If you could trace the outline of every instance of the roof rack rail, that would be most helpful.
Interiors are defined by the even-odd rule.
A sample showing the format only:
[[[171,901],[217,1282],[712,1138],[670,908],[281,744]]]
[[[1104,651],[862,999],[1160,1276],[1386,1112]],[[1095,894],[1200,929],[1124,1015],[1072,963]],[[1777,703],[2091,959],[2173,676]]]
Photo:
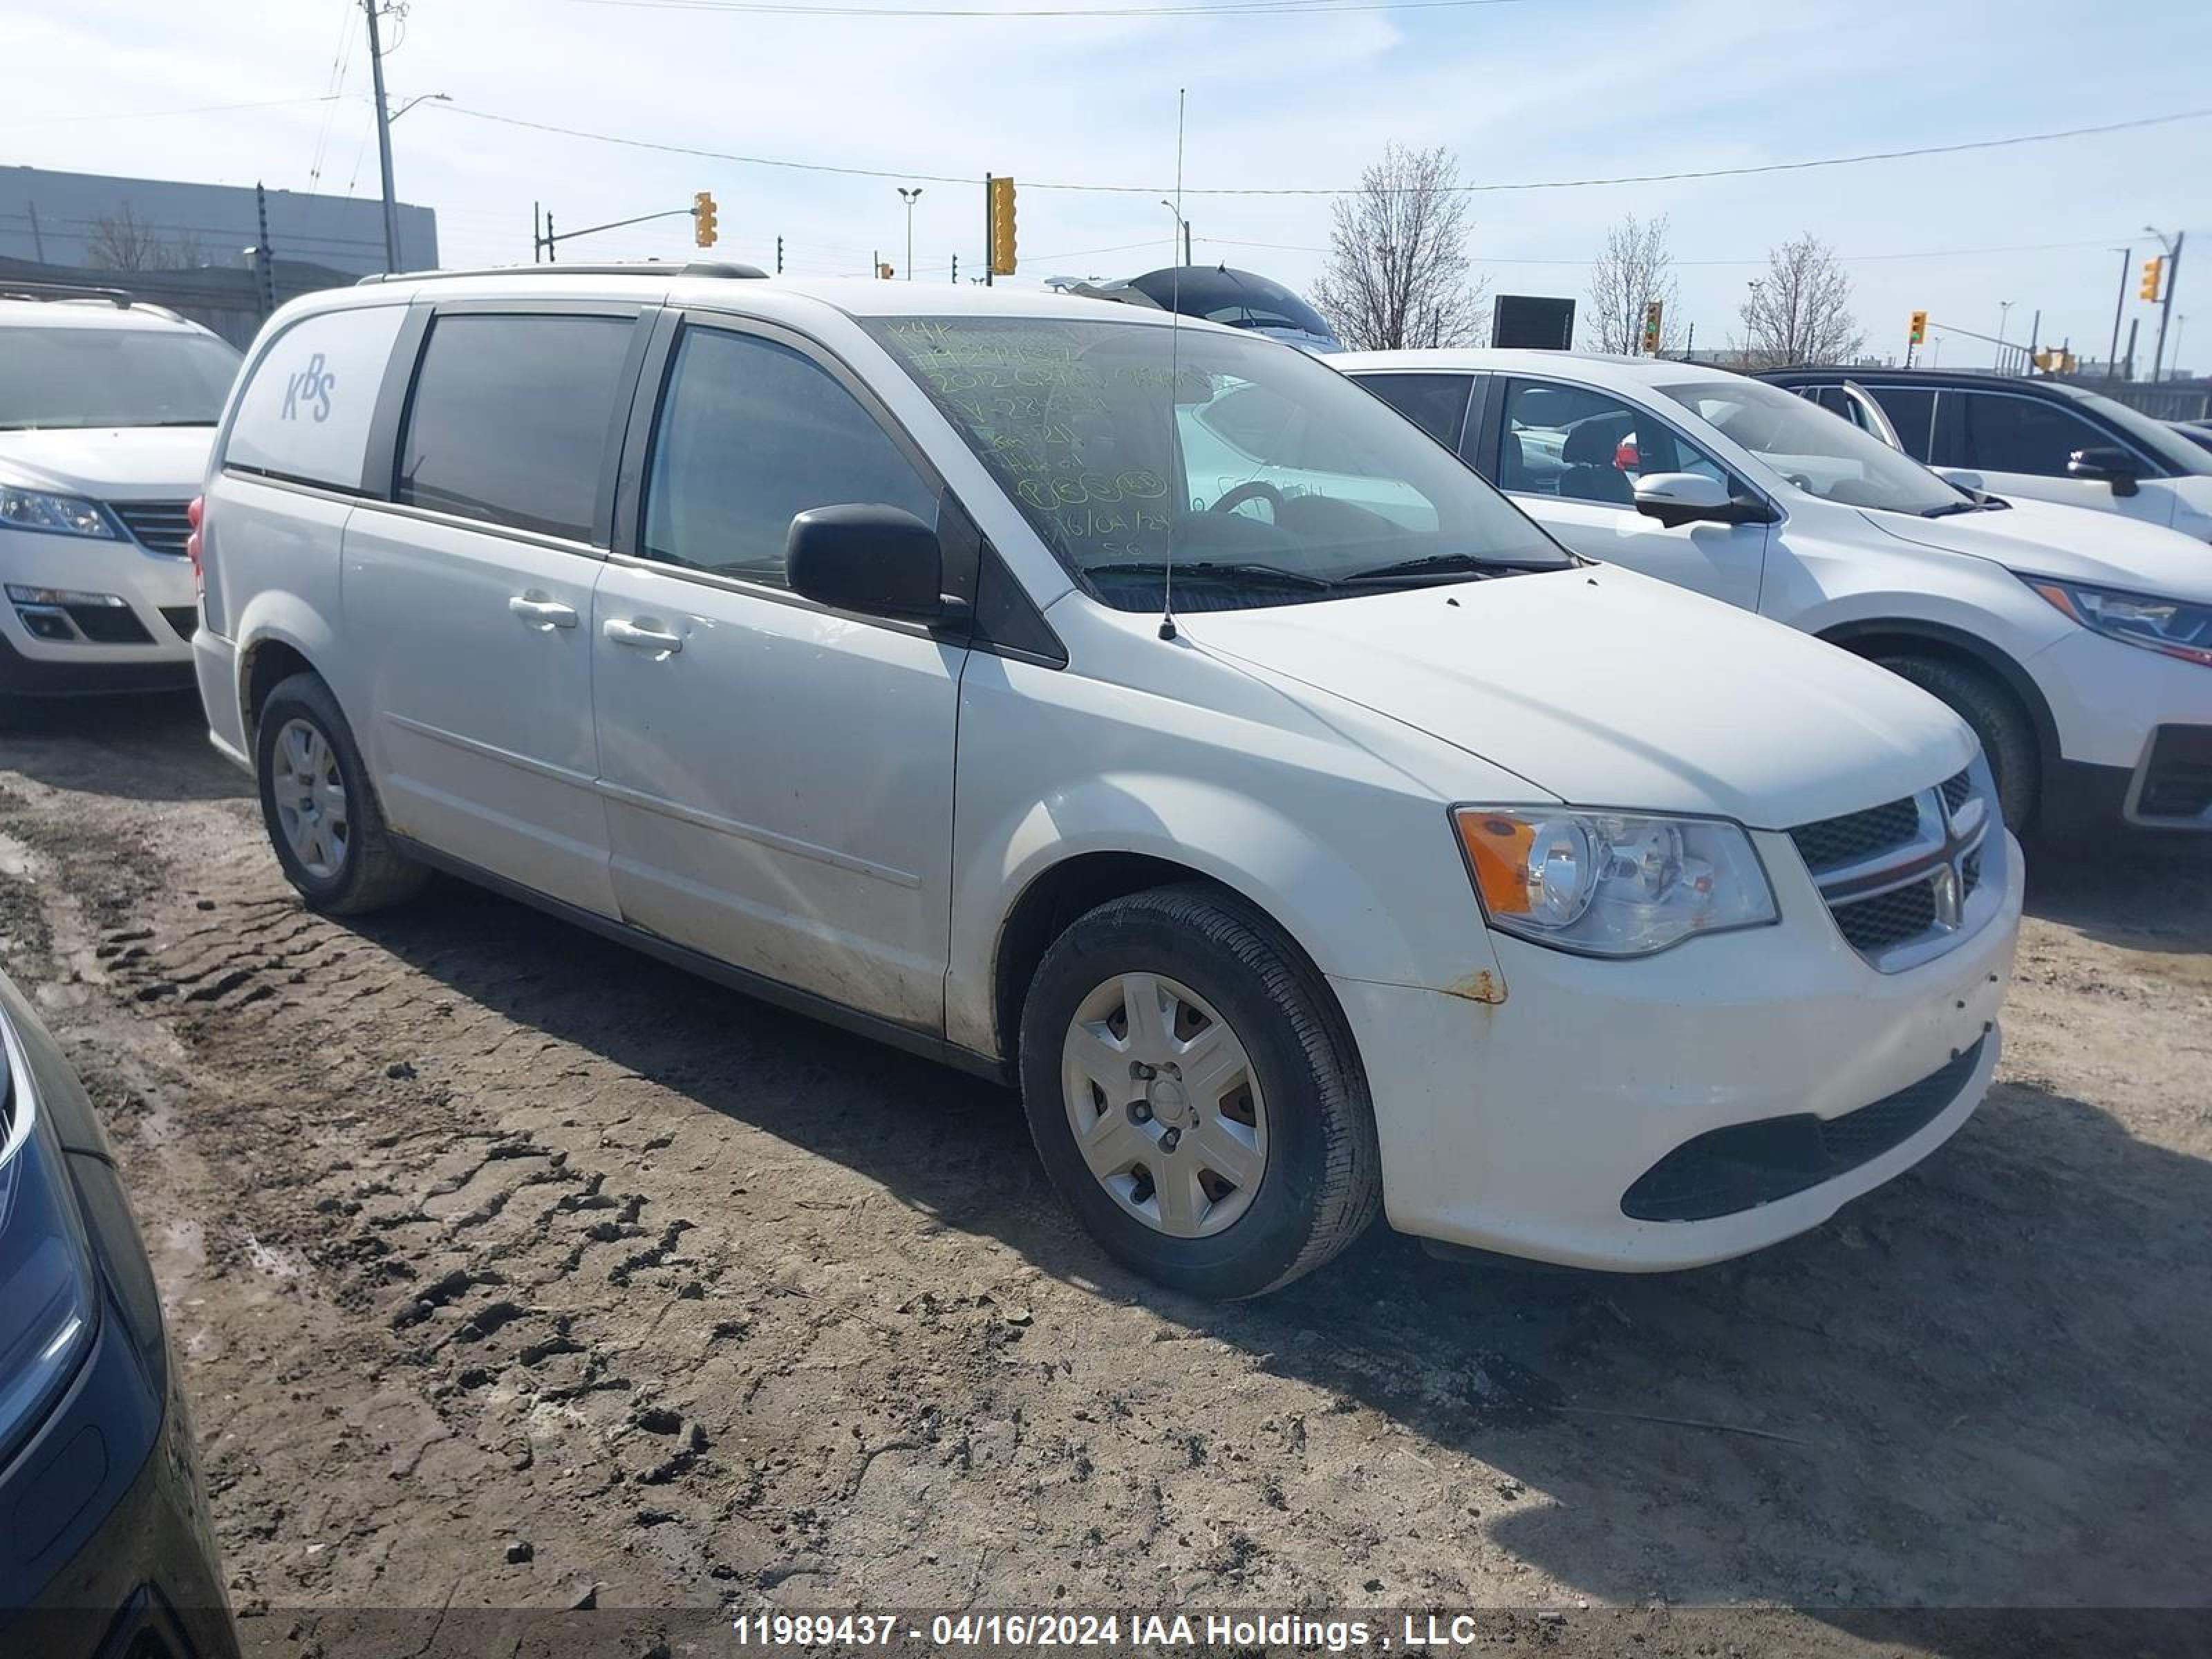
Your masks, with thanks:
[[[720,261],[690,261],[680,265],[650,260],[592,264],[505,265],[370,274],[359,278],[356,285],[373,285],[387,282],[430,280],[486,276],[655,276],[751,280],[766,280],[767,272],[750,264]]]
[[[118,287],[16,280],[0,276],[0,297],[34,300],[76,300],[94,299],[109,302],[118,308],[127,309],[135,302],[130,291]]]

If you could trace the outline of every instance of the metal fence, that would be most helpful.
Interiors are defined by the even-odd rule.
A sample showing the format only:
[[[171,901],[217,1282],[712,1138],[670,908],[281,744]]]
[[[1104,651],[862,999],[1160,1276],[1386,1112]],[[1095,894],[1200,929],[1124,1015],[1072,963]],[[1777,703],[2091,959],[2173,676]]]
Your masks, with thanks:
[[[355,275],[309,262],[284,259],[270,261],[268,290],[264,293],[259,271],[249,267],[122,270],[54,264],[0,256],[0,295],[10,282],[122,289],[137,301],[165,307],[208,328],[242,349],[250,343],[272,306],[304,294],[355,283]]]

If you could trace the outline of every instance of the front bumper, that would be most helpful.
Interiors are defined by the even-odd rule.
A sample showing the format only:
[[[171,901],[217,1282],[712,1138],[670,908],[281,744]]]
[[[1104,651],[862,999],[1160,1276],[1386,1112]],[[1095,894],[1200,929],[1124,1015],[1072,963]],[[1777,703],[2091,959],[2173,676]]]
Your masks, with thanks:
[[[0,584],[112,595],[124,602],[118,606],[90,609],[76,621],[63,607],[31,607],[45,627],[66,637],[42,637],[16,604],[0,593],[0,693],[18,696],[77,696],[186,689],[191,684],[190,635],[197,617],[197,597],[188,560],[153,551],[137,543],[0,529]]]
[[[1506,1000],[1491,1005],[1437,992],[1333,978],[1367,1071],[1380,1135],[1387,1217],[1401,1231],[1574,1266],[1638,1272],[1688,1267],[1748,1253],[1820,1224],[1845,1203],[1906,1170],[1956,1132],[1985,1093],[1998,1061],[1997,1010],[2011,968],[2023,895],[2022,859],[2009,848],[2003,902],[1993,920],[1948,953],[1900,974],[1878,974],[1845,943],[1784,836],[1754,836],[1776,886],[1783,919],[1773,927],[1703,939],[1638,962],[1589,960],[1496,935]],[[1669,1153],[1717,1129],[1805,1114],[1835,1121],[1920,1085],[1982,1045],[1953,1096],[1905,1138],[1835,1176],[1769,1201],[1701,1220],[1642,1220],[1624,1212],[1624,1196]]]

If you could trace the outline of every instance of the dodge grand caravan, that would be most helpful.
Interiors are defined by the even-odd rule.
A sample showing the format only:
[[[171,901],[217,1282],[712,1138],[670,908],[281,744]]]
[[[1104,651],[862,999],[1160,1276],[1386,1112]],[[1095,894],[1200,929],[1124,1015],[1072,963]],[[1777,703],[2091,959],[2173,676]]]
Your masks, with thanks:
[[[565,269],[389,280],[293,303],[270,321],[226,412],[197,534],[205,617],[194,647],[214,744],[254,775],[276,858],[309,905],[347,914],[404,899],[434,869],[488,884],[761,996],[1019,1085],[1042,1159],[1080,1219],[1126,1264],[1203,1295],[1262,1292],[1328,1260],[1374,1216],[1429,1238],[1597,1267],[1650,1270],[1711,1261],[1797,1234],[1923,1158],[1958,1129],[1989,1086],[2021,902],[2021,868],[1971,731],[1924,692],[1851,655],[1693,594],[1571,556],[1419,429],[1308,355],[1231,330],[1074,299],[869,283],[789,287],[735,267]],[[1301,434],[1304,477],[1243,475],[1204,434],[1228,403]]]

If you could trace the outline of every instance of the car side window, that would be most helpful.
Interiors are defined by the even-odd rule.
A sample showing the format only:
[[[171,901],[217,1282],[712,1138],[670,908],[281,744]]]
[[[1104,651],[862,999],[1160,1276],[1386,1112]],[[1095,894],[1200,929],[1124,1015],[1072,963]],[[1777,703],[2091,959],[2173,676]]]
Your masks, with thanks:
[[[1963,394],[1967,465],[1984,471],[2056,477],[2064,475],[2069,457],[2076,450],[2110,444],[2112,441],[2087,420],[2060,406],[2037,399],[2003,394],[1970,392]]]
[[[644,555],[653,559],[779,586],[787,586],[786,554],[790,522],[800,512],[831,505],[877,504],[901,507],[932,526],[937,522],[938,495],[860,402],[824,368],[798,351],[769,340],[719,329],[690,327],[680,336],[656,424],[645,495]]]
[[[1447,447],[1457,450],[1467,415],[1472,386],[1470,376],[1433,374],[1380,374],[1360,376],[1360,383]]]
[[[1635,479],[1646,473],[1693,472],[1735,487],[1728,469],[1656,421],[1617,398],[1586,388],[1522,380],[1508,381],[1498,483],[1502,489],[1627,507],[1633,506]]]
[[[525,314],[454,313],[434,320],[416,377],[403,433],[397,501],[488,522],[579,541],[591,540],[595,505],[635,324],[629,317],[552,313]]]

